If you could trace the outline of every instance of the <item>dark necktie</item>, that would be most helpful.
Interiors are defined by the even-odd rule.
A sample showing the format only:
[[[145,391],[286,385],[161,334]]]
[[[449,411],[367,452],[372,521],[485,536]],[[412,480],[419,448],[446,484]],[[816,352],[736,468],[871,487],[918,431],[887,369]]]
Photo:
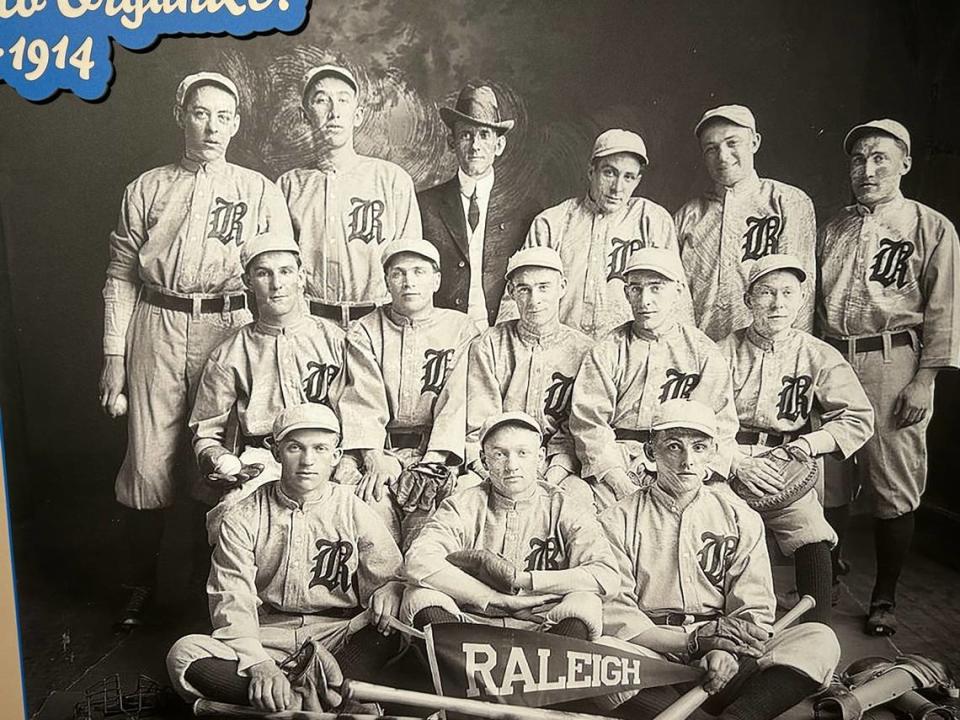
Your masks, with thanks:
[[[479,224],[480,217],[479,206],[477,200],[476,188],[469,199],[468,216],[468,221],[471,231],[474,232]]]

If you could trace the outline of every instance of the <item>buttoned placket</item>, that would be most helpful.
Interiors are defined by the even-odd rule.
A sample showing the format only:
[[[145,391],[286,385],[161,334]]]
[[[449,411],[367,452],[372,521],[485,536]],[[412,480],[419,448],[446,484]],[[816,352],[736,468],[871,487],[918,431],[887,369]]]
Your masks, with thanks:
[[[278,331],[275,340],[278,376],[280,381],[281,394],[285,407],[290,407],[304,402],[305,398],[300,383],[299,372],[296,361],[294,342],[287,334],[287,328]]]
[[[398,405],[396,421],[401,425],[413,412],[419,399],[418,382],[420,378],[418,373],[405,372],[406,368],[413,367],[423,355],[421,347],[423,343],[417,328],[412,322],[404,318],[399,318],[400,340],[400,355]]]
[[[308,523],[303,508],[298,505],[287,509],[289,516],[289,526],[287,554],[287,571],[284,586],[284,607],[294,607],[303,604],[303,593],[304,587],[303,578],[306,571],[307,560],[304,553],[308,552],[306,546],[306,533]]]
[[[635,429],[648,429],[656,409],[659,404],[659,393],[660,389],[657,385],[657,379],[663,375],[665,364],[663,343],[659,337],[650,339],[638,337],[634,337],[631,342],[642,342],[645,346],[646,353],[645,362],[645,375],[642,395],[637,405],[637,414],[635,420]]]
[[[580,323],[582,331],[590,335],[596,327],[600,310],[598,306],[605,291],[606,281],[605,273],[608,226],[608,221],[606,217],[588,206],[587,211],[592,214],[586,277],[584,285],[582,315]]]
[[[212,189],[213,171],[205,164],[198,164],[193,174],[193,187],[190,198],[186,230],[186,235],[180,249],[181,256],[179,260],[180,276],[173,286],[183,288],[196,288],[199,280],[200,266],[202,260],[207,218],[212,201],[213,187]]]
[[[323,171],[324,185],[324,236],[327,240],[327,247],[322,249],[322,274],[323,300],[334,303],[339,302],[342,286],[341,277],[332,277],[331,260],[335,261],[332,266],[339,268],[339,255],[344,239],[342,229],[342,225],[336,215],[337,203],[337,195],[336,191],[337,173],[336,168],[331,168]],[[333,298],[328,296],[331,281],[335,281],[338,288]]]

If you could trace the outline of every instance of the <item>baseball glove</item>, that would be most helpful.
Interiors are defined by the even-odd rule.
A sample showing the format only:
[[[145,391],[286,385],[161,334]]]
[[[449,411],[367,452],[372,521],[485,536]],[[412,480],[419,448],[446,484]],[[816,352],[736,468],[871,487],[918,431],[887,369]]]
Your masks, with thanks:
[[[495,590],[507,594],[516,594],[519,589],[517,582],[517,568],[504,558],[484,549],[460,550],[447,555],[447,561]]]
[[[390,485],[399,507],[407,514],[418,510],[432,512],[453,489],[454,479],[449,467],[441,463],[432,462],[428,463],[421,462],[404,469]]]
[[[769,638],[769,633],[751,622],[732,617],[721,617],[699,626],[687,636],[687,654],[693,659],[698,659],[711,650],[719,649],[738,655],[758,657],[763,653],[765,641]]]
[[[220,490],[225,490],[237,487],[260,475],[264,469],[264,465],[260,463],[242,465],[240,472],[234,475],[230,475],[217,472],[207,473],[206,478],[207,482],[213,487]]]
[[[817,478],[816,461],[801,449],[794,446],[775,447],[759,456],[770,461],[776,466],[778,475],[784,480],[783,488],[777,493],[758,497],[750,492],[744,484],[734,475],[730,483],[733,490],[754,509],[760,511],[774,510],[787,506],[805,495],[815,486]]]

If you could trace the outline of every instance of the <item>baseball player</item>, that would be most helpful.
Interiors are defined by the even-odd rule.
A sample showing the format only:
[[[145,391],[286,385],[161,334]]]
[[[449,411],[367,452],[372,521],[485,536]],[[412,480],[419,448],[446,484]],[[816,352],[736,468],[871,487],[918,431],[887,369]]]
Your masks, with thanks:
[[[632,255],[625,268],[624,293],[634,313],[634,319],[614,329],[585,355],[573,388],[569,426],[582,467],[582,477],[590,482],[600,510],[636,491],[654,465],[642,447],[649,439],[650,424],[659,406],[671,398],[701,399],[715,409],[719,418],[722,453],[714,468],[725,477],[738,425],[728,365],[714,343],[692,325],[677,321],[676,308],[683,294],[683,270],[674,252],[658,248],[641,248]]]
[[[592,506],[592,494],[578,476],[580,467],[568,425],[573,383],[584,355],[594,343],[590,337],[559,322],[560,307],[567,285],[559,253],[550,247],[533,247],[520,250],[509,259],[506,270],[507,291],[518,308],[520,319],[506,321],[486,330],[471,346],[468,357],[466,407],[466,457],[469,465],[481,472],[479,434],[486,419],[504,411],[523,411],[534,417],[544,432],[547,465],[544,480],[579,494],[581,500]]]
[[[201,472],[236,478],[245,468],[259,463],[265,469],[256,479],[234,489],[227,479],[228,493],[207,518],[209,540],[215,542],[221,515],[262,483],[278,479],[280,468],[264,444],[274,420],[281,409],[309,401],[334,406],[340,391],[344,361],[344,333],[336,323],[307,314],[303,293],[304,279],[298,246],[290,233],[264,233],[245,244],[242,254],[244,283],[256,300],[259,318],[213,349],[203,371],[189,423]],[[211,504],[220,498],[211,494]]]
[[[350,321],[361,317],[389,300],[381,270],[380,255],[383,244],[398,239],[418,239],[422,237],[420,216],[411,178],[402,168],[386,160],[360,155],[354,150],[354,131],[361,125],[364,115],[359,86],[351,70],[335,65],[322,65],[308,70],[303,81],[302,114],[312,128],[317,166],[294,169],[280,176],[278,182],[288,205],[297,239],[300,244],[306,278],[306,292],[311,313],[338,322],[345,329]]]
[[[114,418],[125,413],[129,397],[128,441],[125,459],[116,479],[116,498],[121,505],[139,512],[124,513],[125,546],[133,557],[125,582],[134,589],[121,623],[136,625],[153,585],[162,521],[159,510],[174,504],[176,477],[195,477],[194,460],[185,450],[186,421],[203,366],[211,349],[251,319],[241,277],[240,253],[245,243],[264,231],[292,232],[283,198],[274,184],[261,174],[225,161],[225,153],[240,124],[237,89],[230,79],[218,73],[202,72],[185,77],[177,88],[174,115],[184,135],[184,157],[178,162],[148,171],[126,187],[116,229],[110,240],[110,258],[103,293],[105,307],[103,344],[104,360],[99,389],[102,408]]]
[[[750,324],[750,314],[743,301],[750,269],[757,260],[771,254],[790,253],[799,258],[809,277],[815,277],[816,222],[813,204],[803,191],[775,180],[758,178],[753,162],[761,143],[754,116],[748,108],[740,105],[727,105],[705,111],[695,128],[704,163],[714,187],[705,194],[686,203],[675,215],[681,257],[689,282],[699,328],[715,341]],[[812,333],[814,298],[810,292],[797,316],[796,327]]]
[[[524,245],[552,247],[560,253],[567,275],[567,290],[561,302],[561,322],[596,339],[632,318],[630,306],[623,294],[623,272],[632,253],[641,248],[654,247],[678,253],[676,231],[669,213],[651,200],[633,196],[648,160],[645,144],[639,135],[626,130],[612,129],[600,134],[595,141],[587,174],[587,193],[582,197],[569,199],[540,213],[533,222]],[[692,320],[693,315],[685,279],[681,277],[681,300],[677,305],[677,311],[684,320]],[[504,305],[501,320],[516,317],[516,310],[508,300]]]
[[[329,480],[341,455],[338,418],[329,407],[315,402],[285,407],[273,423],[272,452],[282,467],[280,481],[264,485],[225,514],[207,585],[213,634],[191,634],[177,641],[167,655],[167,668],[176,692],[188,702],[200,697],[273,711],[299,708],[299,701],[280,665],[307,642],[317,643],[337,654],[341,669],[349,677],[371,679],[384,662],[399,651],[399,638],[379,636],[389,632],[388,619],[397,615],[403,585],[395,581],[402,569],[402,556],[385,526],[355,494]]]
[[[384,247],[382,259],[385,279],[393,301],[352,324],[347,333],[346,387],[340,405],[344,431],[343,449],[350,452],[341,463],[352,466],[358,494],[367,502],[386,503],[393,513],[388,490],[404,468],[422,461],[457,466],[463,461],[463,448],[465,364],[457,362],[477,333],[476,325],[462,312],[434,307],[433,298],[441,280],[439,251],[424,239],[395,241]],[[406,544],[423,518],[423,513],[403,513],[402,539]],[[352,481],[345,472],[342,482]]]
[[[728,336],[718,344],[732,372],[734,398],[741,426],[731,468],[753,497],[777,495],[784,486],[775,464],[760,455],[777,445],[794,446],[810,457],[829,455],[849,459],[873,433],[873,410],[852,368],[834,348],[792,325],[806,302],[807,276],[801,260],[789,254],[767,255],[752,265],[744,302],[754,318],[751,325]],[[766,527],[772,531],[783,554],[794,557],[798,595],[814,596],[816,607],[804,619],[829,623],[831,602],[831,578],[830,551],[837,537],[825,518],[817,492],[809,492],[784,507],[760,511]]]
[[[889,635],[896,631],[895,587],[913,535],[914,515],[925,487],[927,458],[925,435],[933,409],[934,378],[940,369],[960,367],[960,249],[954,225],[941,214],[902,195],[899,184],[912,165],[909,131],[897,121],[885,119],[859,124],[846,135],[844,149],[850,157],[850,180],[857,203],[841,210],[822,230],[817,243],[821,282],[817,318],[826,340],[846,356],[859,378],[876,413],[876,433],[856,456],[861,476],[873,491],[873,513],[876,519],[877,575],[865,630],[870,634]],[[842,540],[848,515],[846,504],[828,514]]]
[[[622,582],[620,593],[604,606],[604,633],[632,642],[645,650],[671,655],[688,662],[698,661],[707,669],[706,689],[713,694],[729,683],[710,709],[722,709],[721,717],[739,720],[771,720],[829,682],[841,651],[831,628],[818,623],[807,623],[787,629],[768,640],[775,609],[772,577],[762,522],[758,514],[733,495],[722,478],[712,475],[709,466],[717,450],[717,418],[708,405],[676,398],[660,405],[652,425],[651,451],[658,465],[654,484],[608,508],[600,517],[616,557]],[[644,690],[625,706],[631,717],[661,701],[669,702],[669,690]],[[757,658],[756,672],[736,674],[743,659]],[[622,702],[629,694],[608,698],[609,705]]]
[[[443,502],[415,540],[406,556],[406,575],[411,585],[405,594],[400,616],[420,628],[431,623],[467,619],[483,623],[530,629],[544,625],[554,627],[553,631],[592,640],[601,632],[601,596],[605,597],[619,585],[606,539],[593,513],[582,513],[582,508],[560,489],[538,481],[538,468],[544,456],[540,426],[532,417],[515,410],[490,417],[481,432],[482,457],[489,479],[480,485],[457,491]],[[561,600],[540,619],[529,611],[551,600]]]

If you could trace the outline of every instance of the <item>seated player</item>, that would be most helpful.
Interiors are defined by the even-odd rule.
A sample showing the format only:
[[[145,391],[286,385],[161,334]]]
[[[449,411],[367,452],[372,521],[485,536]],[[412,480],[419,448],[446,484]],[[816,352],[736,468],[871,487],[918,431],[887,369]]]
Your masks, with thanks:
[[[253,491],[258,484],[278,479],[280,469],[264,442],[280,410],[306,401],[334,406],[344,359],[344,333],[335,323],[311,316],[306,309],[300,251],[291,234],[274,232],[253,237],[245,243],[241,253],[244,283],[256,299],[259,319],[241,329],[213,350],[205,366],[189,422],[193,435],[194,447],[202,472],[222,477],[228,494],[208,517],[208,534],[212,544],[215,540],[219,519],[227,508]],[[265,467],[259,478],[239,488],[255,463]],[[211,493],[210,504],[217,500],[217,493]]]
[[[774,462],[761,456],[773,446],[795,447],[811,458],[831,454],[846,460],[868,440],[873,432],[873,410],[852,368],[835,348],[794,327],[798,313],[806,304],[806,274],[798,257],[777,253],[757,260],[750,271],[744,302],[753,314],[753,324],[728,336],[718,344],[731,367],[735,400],[741,426],[731,467],[739,482],[734,485],[747,499],[773,497],[783,490],[783,481]],[[826,520],[817,491],[810,491],[781,508],[757,509],[785,555],[794,557],[798,594],[813,596],[818,605],[804,619],[829,623],[831,603],[831,549],[838,538]]]
[[[395,616],[402,596],[402,584],[396,581],[402,570],[402,556],[385,525],[350,489],[329,481],[340,458],[340,425],[333,411],[323,404],[305,403],[283,409],[273,424],[272,453],[281,466],[281,479],[261,486],[227,512],[222,521],[207,586],[213,633],[188,635],[175,643],[167,657],[168,671],[177,693],[189,701],[200,697],[273,711],[299,708],[299,701],[280,665],[310,640],[334,653],[347,677],[369,680],[400,648],[398,635],[380,636],[389,632],[389,618]]]
[[[529,415],[514,411],[489,418],[481,433],[481,458],[489,477],[481,485],[460,490],[444,500],[406,553],[406,574],[411,586],[406,590],[401,618],[420,629],[431,623],[465,620],[528,629],[549,626],[550,631],[584,639],[595,639],[601,630],[601,596],[609,596],[619,585],[607,540],[594,514],[587,513],[560,488],[538,481],[538,469],[544,455],[540,426]],[[530,611],[546,602],[560,600],[539,620]]]
[[[644,247],[634,252],[626,263],[624,291],[635,319],[614,329],[586,354],[574,384],[569,425],[582,466],[581,476],[591,484],[598,508],[604,509],[648,482],[647,474],[655,468],[651,459],[644,453],[643,446],[648,439],[650,424],[661,404],[672,399],[698,399],[713,408],[719,419],[721,455],[714,461],[716,471],[726,477],[737,424],[729,368],[714,342],[692,325],[678,321],[677,307],[684,291],[682,266],[673,251]]]
[[[592,505],[592,493],[578,476],[580,468],[568,426],[573,383],[584,355],[594,343],[590,337],[559,322],[560,302],[566,290],[566,280],[559,253],[550,247],[533,247],[516,252],[507,263],[507,292],[518,308],[520,319],[505,321],[485,331],[470,347],[467,369],[466,416],[467,421],[466,452],[468,465],[485,474],[479,463],[479,434],[485,419],[505,411],[523,411],[534,417],[543,429],[546,454],[545,481],[578,494],[585,507]]]
[[[434,296],[441,282],[440,256],[436,247],[425,240],[398,240],[384,247],[382,258],[385,280],[393,302],[370,313],[350,326],[346,338],[346,382],[340,405],[344,435],[343,446],[345,454],[337,480],[358,483],[356,491],[367,502],[388,504],[381,512],[402,512],[402,538],[405,546],[427,515],[428,508],[394,508],[389,499],[407,500],[392,493],[402,469],[420,463],[440,463],[451,467],[460,465],[463,459],[464,397],[464,363],[456,363],[478,331],[466,313],[434,306]]]
[[[650,452],[658,465],[654,483],[606,510],[600,517],[618,563],[622,583],[621,592],[604,606],[604,632],[648,650],[689,662],[699,661],[707,670],[706,689],[713,694],[730,683],[708,708],[732,720],[770,720],[828,683],[841,653],[832,629],[816,622],[794,626],[768,640],[776,606],[762,520],[708,468],[717,451],[717,425],[715,413],[703,403],[678,399],[663,403],[653,420]],[[655,714],[676,697],[676,690],[656,688],[642,691],[620,707],[618,712],[630,718]],[[738,675],[741,662],[756,657],[756,672],[750,672],[749,662]],[[623,703],[629,693],[604,699],[612,704]]]

